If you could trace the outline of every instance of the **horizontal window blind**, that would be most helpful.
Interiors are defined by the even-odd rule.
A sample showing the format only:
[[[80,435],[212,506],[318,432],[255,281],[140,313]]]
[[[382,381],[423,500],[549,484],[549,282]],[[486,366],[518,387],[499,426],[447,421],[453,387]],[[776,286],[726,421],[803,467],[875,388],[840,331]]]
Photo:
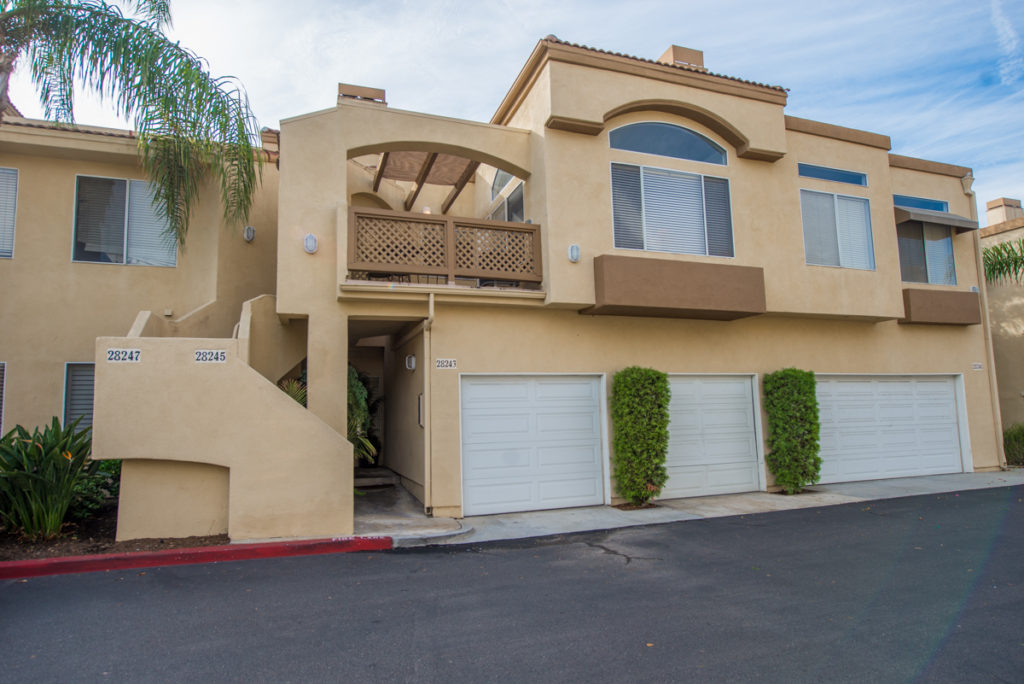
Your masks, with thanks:
[[[124,236],[127,186],[123,180],[87,177],[79,177],[77,183],[75,260],[111,263],[124,263]]]
[[[924,242],[922,232],[922,224],[917,222],[908,222],[897,225],[898,247],[901,271],[901,278],[903,282],[915,282],[924,283],[929,281],[926,268]]]
[[[92,426],[94,391],[94,363],[68,363],[66,367],[65,390],[64,424],[68,425],[80,417],[79,429]]]
[[[703,191],[700,177],[670,171],[644,168],[643,173],[643,208],[646,249],[656,251],[697,254],[706,254],[706,247],[703,214]]]
[[[612,192],[614,243],[615,248],[635,249],[642,250],[644,247],[640,167],[613,163],[611,172],[612,176]]]
[[[956,279],[951,229],[945,226],[929,224],[924,224],[923,229],[924,246],[927,268],[927,282],[932,284],[955,285]]]
[[[874,269],[873,242],[871,228],[869,202],[865,198],[850,197],[801,189],[801,209],[803,225],[806,263],[814,265],[839,266],[843,267],[870,270]]]
[[[839,250],[836,229],[836,222],[833,196],[831,194],[801,190],[801,204],[804,238],[806,263],[816,265],[839,266]]]
[[[708,254],[716,256],[730,257],[734,256],[729,188],[728,180],[718,178],[704,177],[704,193]]]
[[[15,229],[18,176],[18,170],[9,168],[0,168],[0,258],[9,258],[13,256]]]
[[[144,181],[133,180],[129,182],[128,205],[127,263],[160,266],[176,266],[177,245],[175,239],[167,234],[167,221],[158,214],[153,202],[154,196],[150,184]]]
[[[838,238],[840,257],[840,265],[844,267],[870,270],[874,268],[868,201],[866,199],[837,196],[836,202]]]

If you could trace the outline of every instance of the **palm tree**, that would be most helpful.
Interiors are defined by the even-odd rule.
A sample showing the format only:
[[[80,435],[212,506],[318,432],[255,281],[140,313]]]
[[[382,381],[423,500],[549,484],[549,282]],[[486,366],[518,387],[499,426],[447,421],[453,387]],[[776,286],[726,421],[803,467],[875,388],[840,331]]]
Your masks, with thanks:
[[[130,14],[126,16],[120,7],[97,0],[65,1],[43,0],[0,0],[0,119],[9,106],[8,81],[19,59],[26,61],[48,120],[74,124],[73,85],[80,82],[114,105],[117,114],[134,122],[141,160],[154,189],[156,209],[167,219],[169,232],[180,243],[184,243],[190,215],[204,181],[211,172],[219,178],[225,219],[234,225],[246,221],[260,178],[260,166],[253,144],[260,132],[244,91],[232,78],[212,78],[203,59],[164,36],[163,29],[171,24],[168,0],[126,0],[121,3]]]
[[[993,284],[1006,280],[1021,283],[1024,278],[1024,238],[1019,240],[1001,243],[983,249],[983,262],[986,281]]]

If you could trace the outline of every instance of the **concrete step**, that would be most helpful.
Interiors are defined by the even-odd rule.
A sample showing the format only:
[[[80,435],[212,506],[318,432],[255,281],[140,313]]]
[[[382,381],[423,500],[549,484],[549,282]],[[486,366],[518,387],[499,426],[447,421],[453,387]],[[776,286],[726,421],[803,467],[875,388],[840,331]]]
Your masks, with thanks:
[[[386,468],[380,467],[369,467],[365,468],[356,468],[354,474],[354,485],[356,488],[363,487],[392,485],[393,486],[400,484],[400,476]]]

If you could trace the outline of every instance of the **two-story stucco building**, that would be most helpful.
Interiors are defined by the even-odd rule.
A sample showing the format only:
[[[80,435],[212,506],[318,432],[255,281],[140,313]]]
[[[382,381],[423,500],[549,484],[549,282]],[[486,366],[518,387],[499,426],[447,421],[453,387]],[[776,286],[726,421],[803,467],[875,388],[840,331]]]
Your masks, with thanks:
[[[282,121],[277,198],[276,296],[248,301],[233,335],[198,330],[188,339],[173,336],[157,306],[138,316],[128,337],[102,337],[96,344],[95,456],[124,459],[119,537],[228,533],[235,539],[349,534],[352,530],[351,446],[344,440],[348,364],[371,377],[383,398],[381,459],[432,515],[454,516],[607,504],[617,497],[610,476],[608,397],[611,375],[629,365],[645,365],[670,373],[672,393],[667,498],[768,489],[759,378],[791,365],[816,372],[822,423],[823,483],[1000,468],[998,415],[969,168],[893,155],[889,137],[787,116],[785,89],[710,73],[700,52],[673,46],[656,62],[547,39],[539,42],[489,124],[391,109],[380,90],[340,85],[336,106]],[[302,369],[308,380],[308,410],[285,398],[274,383]],[[139,351],[137,363],[107,362],[108,350]]]

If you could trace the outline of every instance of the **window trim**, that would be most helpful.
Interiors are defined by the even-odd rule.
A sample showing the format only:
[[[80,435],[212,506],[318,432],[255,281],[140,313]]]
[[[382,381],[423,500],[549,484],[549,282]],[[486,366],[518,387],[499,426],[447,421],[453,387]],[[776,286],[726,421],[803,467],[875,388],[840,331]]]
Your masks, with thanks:
[[[658,120],[644,120],[625,123],[608,130],[608,149],[614,152],[624,152],[624,153],[658,157],[664,159],[671,159],[686,163],[705,164],[717,168],[729,167],[729,153],[726,147],[710,137],[698,131],[679,124]],[[627,127],[647,123],[673,126],[694,134],[707,141],[722,151],[724,162],[720,164],[715,162],[711,162],[650,152],[644,152],[612,146],[611,137],[614,132]]]
[[[818,164],[812,164],[804,162],[798,162],[798,177],[807,178],[829,182],[840,183],[865,188],[869,187],[867,173],[825,166]],[[845,180],[840,180],[833,178],[826,178],[815,175],[809,175],[802,172],[806,169],[820,169],[828,171],[834,171],[842,173],[856,175],[862,177],[863,183],[856,183]]]
[[[726,176],[698,173],[694,172],[612,160],[609,164],[609,190],[610,214],[612,218],[612,248],[616,250],[623,250],[632,253],[642,252],[723,259],[737,259],[737,251],[733,218],[732,191],[731,180]],[[649,249],[647,243],[646,218],[643,208],[645,204],[645,192],[642,180],[644,168],[700,177],[705,250],[703,254],[687,252],[674,252]],[[642,237],[644,244],[643,248],[639,249],[615,246],[614,197],[612,190],[612,169],[614,164],[637,167],[640,171],[641,177],[640,188]],[[733,252],[731,256],[708,254],[708,235],[707,206],[704,189],[704,180],[705,176],[717,180],[724,180],[729,186],[728,199],[729,205],[730,233]]]
[[[12,219],[12,233],[11,252],[10,256],[0,256],[0,259],[13,259],[15,256],[17,237],[18,207],[19,205],[18,196],[20,189],[20,169],[15,167],[10,167],[2,166],[0,169],[15,171],[15,194],[14,213]]]
[[[178,268],[179,246],[175,244],[174,257],[174,263],[170,265],[164,265],[129,263],[127,246],[128,240],[128,228],[130,193],[130,185],[132,181],[150,183],[148,179],[142,178],[116,177],[81,173],[76,173],[72,200],[71,251],[70,255],[71,263],[78,264],[95,264],[107,266],[124,266],[158,268]],[[78,178],[89,178],[105,180],[122,181],[126,182],[125,203],[125,214],[122,245],[123,245],[124,262],[106,262],[90,260],[81,260],[75,259],[75,246],[77,234],[78,202]]]
[[[877,261],[874,246],[874,232],[871,217],[870,198],[807,188],[800,188],[801,198],[800,204],[801,212],[801,233],[804,249],[804,262],[805,266],[846,269],[855,271],[872,272],[877,272]],[[831,196],[833,200],[833,211],[835,220],[837,245],[837,255],[841,263],[835,265],[811,263],[807,261],[806,227],[804,226],[802,192],[814,193]],[[839,226],[838,201],[840,197],[848,199],[858,200],[867,203],[867,227],[870,243],[871,268],[864,268],[842,265],[842,254],[838,251],[839,239]]]

